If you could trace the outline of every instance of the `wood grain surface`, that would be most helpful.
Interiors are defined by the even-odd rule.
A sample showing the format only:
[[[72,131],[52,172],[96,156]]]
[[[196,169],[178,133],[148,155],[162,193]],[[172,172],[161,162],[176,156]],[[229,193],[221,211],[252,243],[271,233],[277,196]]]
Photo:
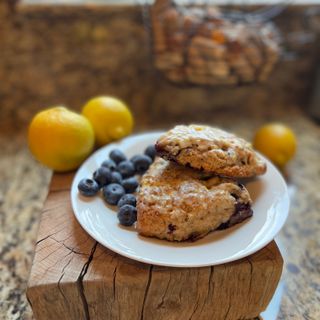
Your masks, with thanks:
[[[275,290],[282,272],[283,260],[274,241],[260,251],[246,258],[230,263],[212,267],[192,268],[174,268],[155,266],[137,262],[118,255],[99,244],[82,229],[73,215],[70,199],[70,190],[73,174],[55,174],[52,179],[48,196],[44,206],[35,250],[35,254],[27,291],[27,295],[36,319],[141,319],[145,320],[162,319],[170,320],[201,319],[228,319],[232,320],[254,318],[266,308]]]

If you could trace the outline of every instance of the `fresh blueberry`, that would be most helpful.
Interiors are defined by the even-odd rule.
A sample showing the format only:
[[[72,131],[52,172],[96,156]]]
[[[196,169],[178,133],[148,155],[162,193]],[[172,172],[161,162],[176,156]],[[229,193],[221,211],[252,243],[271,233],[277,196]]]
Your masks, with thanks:
[[[119,210],[118,214],[117,214],[120,224],[126,226],[130,226],[134,224],[134,223],[137,219],[137,210],[134,206],[127,204],[125,205],[123,205]]]
[[[135,192],[139,184],[137,179],[134,177],[129,177],[131,178],[124,179],[121,183],[127,193],[131,193]]]
[[[78,187],[78,189],[81,194],[85,196],[92,196],[96,195],[100,188],[98,183],[94,180],[90,179],[83,179],[79,182]]]
[[[121,197],[125,194],[125,190],[124,189],[121,185],[114,183],[108,185],[103,188],[103,196],[105,200],[108,204],[115,205],[117,204]]]
[[[144,154],[148,156],[153,160],[155,159],[156,154],[156,150],[154,145],[151,145],[149,146],[145,149]]]
[[[135,170],[138,174],[142,174],[146,172],[151,164],[152,163],[152,159],[149,156],[145,155],[137,155],[133,157],[132,157],[131,161],[134,165]]]
[[[111,172],[111,183],[115,183],[120,184],[122,183],[122,176],[119,172],[115,171],[113,172]]]
[[[121,207],[127,204],[130,205],[134,206],[135,208],[136,204],[136,197],[132,194],[126,194],[122,196],[117,205],[119,206],[117,207]]]
[[[125,155],[122,151],[118,149],[115,149],[111,151],[109,155],[110,159],[114,161],[117,165],[118,164],[121,162],[126,160],[127,159]]]
[[[111,171],[114,171],[116,168],[116,164],[113,160],[109,159],[106,160],[100,165],[107,168]]]
[[[135,168],[132,162],[126,160],[121,162],[120,162],[117,167],[117,171],[119,171],[123,178],[125,178],[133,176],[135,172]]]
[[[101,187],[105,185],[110,183],[111,181],[111,172],[108,168],[104,167],[100,167],[94,172],[93,177],[93,178]]]

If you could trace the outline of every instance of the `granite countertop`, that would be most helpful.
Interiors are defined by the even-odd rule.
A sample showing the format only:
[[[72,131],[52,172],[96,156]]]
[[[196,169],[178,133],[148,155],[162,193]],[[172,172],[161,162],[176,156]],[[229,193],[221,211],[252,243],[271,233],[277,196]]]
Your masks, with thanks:
[[[266,111],[248,110],[234,121],[233,111],[217,112],[211,115],[207,115],[206,122],[222,126],[250,139],[255,129],[267,120],[280,120],[290,125],[294,130],[298,139],[298,151],[296,156],[289,166],[286,174],[288,182],[292,186],[293,194],[289,219],[279,236],[281,247],[285,249],[284,255],[285,261],[284,274],[285,288],[280,311],[279,319],[319,319],[320,286],[319,273],[320,249],[319,241],[320,227],[319,218],[320,198],[318,190],[320,183],[320,166],[319,162],[320,146],[320,127],[313,123],[299,108],[291,107],[289,114],[286,108],[276,108]],[[33,251],[42,204],[46,195],[51,174],[50,170],[45,169],[33,160],[26,146],[26,137],[24,132],[0,134],[0,146],[2,153],[0,160],[0,173],[2,180],[0,187],[0,208],[1,212],[0,237],[1,244],[0,259],[0,319],[32,319],[32,313],[25,296],[25,289],[32,261]],[[166,127],[162,122],[156,127]],[[247,118],[250,113],[250,122]]]

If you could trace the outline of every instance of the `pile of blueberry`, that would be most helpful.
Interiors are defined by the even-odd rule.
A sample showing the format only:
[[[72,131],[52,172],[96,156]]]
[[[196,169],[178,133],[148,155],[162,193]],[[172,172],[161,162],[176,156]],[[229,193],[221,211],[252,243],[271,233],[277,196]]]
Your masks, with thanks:
[[[143,175],[152,163],[156,154],[155,146],[149,145],[145,150],[143,155],[135,155],[129,161],[121,150],[117,149],[112,150],[109,155],[109,159],[105,160],[97,170],[93,174],[92,179],[86,178],[81,180],[78,185],[78,190],[82,195],[90,197],[98,194],[99,190],[102,189],[102,194],[105,201],[111,205],[117,205],[119,210],[117,215],[120,223],[125,226],[132,226],[137,219],[136,198],[133,194],[138,187],[139,183],[135,175]]]

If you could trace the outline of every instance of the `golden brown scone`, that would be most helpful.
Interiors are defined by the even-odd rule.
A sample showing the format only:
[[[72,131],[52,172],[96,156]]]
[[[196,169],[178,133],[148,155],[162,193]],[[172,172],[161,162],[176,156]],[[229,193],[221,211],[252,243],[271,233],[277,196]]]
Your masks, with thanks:
[[[232,178],[243,177],[252,177],[266,173],[266,164],[253,149],[250,143],[234,135],[217,128],[201,125],[179,125],[166,133],[159,138],[156,144],[156,148],[159,155],[168,160],[172,160],[182,165],[212,173]]]
[[[244,220],[252,215],[251,204],[251,200],[248,192],[243,185],[239,184],[232,180],[206,176],[203,172],[184,167],[172,162],[157,158],[148,171],[142,178],[137,199],[137,227],[139,234],[146,236],[155,237],[171,241],[194,240],[202,237],[212,230],[226,228]]]

